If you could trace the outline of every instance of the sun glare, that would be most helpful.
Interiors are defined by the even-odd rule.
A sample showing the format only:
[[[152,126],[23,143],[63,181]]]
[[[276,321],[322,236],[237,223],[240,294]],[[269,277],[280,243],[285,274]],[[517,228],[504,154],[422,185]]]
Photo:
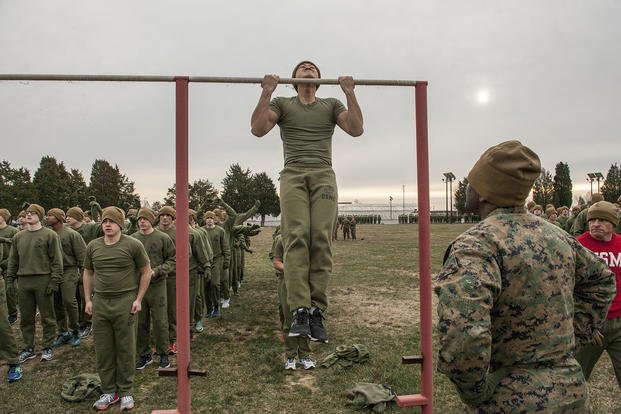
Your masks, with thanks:
[[[482,89],[484,90],[479,90],[476,95],[476,102],[481,105],[483,105],[487,104],[490,100],[490,94],[488,90]]]

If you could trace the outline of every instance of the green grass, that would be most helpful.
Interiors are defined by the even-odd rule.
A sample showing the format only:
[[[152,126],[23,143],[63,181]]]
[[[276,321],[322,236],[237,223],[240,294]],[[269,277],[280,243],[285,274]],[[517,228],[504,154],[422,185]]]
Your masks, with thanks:
[[[282,367],[284,361],[277,315],[276,278],[267,257],[272,229],[266,227],[253,241],[254,254],[247,256],[246,279],[239,296],[232,299],[233,305],[220,320],[209,320],[205,330],[192,341],[192,367],[207,370],[207,377],[196,377],[191,380],[193,413],[330,413],[353,412],[346,407],[344,392],[359,382],[386,383],[400,394],[419,393],[420,367],[400,365],[401,355],[419,354],[418,308],[418,258],[416,225],[358,225],[358,241],[336,241],[334,274],[329,289],[330,305],[326,322],[330,335],[330,344],[313,346],[313,356],[319,360],[341,344],[363,343],[369,347],[370,361],[346,370],[334,367],[284,375]],[[90,412],[91,400],[80,403],[66,403],[60,397],[60,387],[65,380],[76,374],[96,371],[92,338],[88,338],[79,349],[60,348],[51,362],[42,363],[35,359],[24,364],[24,379],[8,386],[3,379],[0,386],[0,413],[32,412],[77,413]],[[152,409],[176,408],[176,379],[157,376],[153,365],[136,374],[135,385],[136,413],[149,413]],[[592,394],[595,413],[620,412],[621,405],[615,397],[618,390],[609,360],[604,357],[596,367],[592,380]],[[432,225],[432,270],[438,271],[446,246],[468,225]],[[435,377],[435,411],[439,413],[461,413],[461,405],[451,382],[438,373]],[[407,408],[399,412],[420,412],[419,408]],[[4,377],[7,367],[3,365],[0,374]],[[19,329],[14,327],[17,338],[21,340]]]

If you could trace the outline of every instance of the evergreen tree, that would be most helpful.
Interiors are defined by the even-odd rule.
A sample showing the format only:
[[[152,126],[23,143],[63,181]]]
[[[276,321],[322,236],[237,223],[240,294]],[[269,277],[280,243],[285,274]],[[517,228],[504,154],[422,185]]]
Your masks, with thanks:
[[[460,216],[466,213],[466,190],[468,183],[467,177],[464,177],[463,180],[459,181],[456,189],[454,193],[454,206],[457,211],[459,216]]]
[[[265,172],[260,173],[252,176],[251,188],[254,193],[253,198],[261,202],[258,212],[261,216],[261,226],[264,226],[266,215],[277,216],[280,214],[280,201],[274,183]]]
[[[69,207],[69,195],[67,189],[67,184],[69,180],[69,175],[63,163],[58,163],[54,157],[48,156],[43,156],[40,162],[40,165],[33,178],[33,182],[36,192],[36,202],[41,205],[46,211],[52,208],[59,208],[65,210]]]
[[[567,163],[560,162],[556,164],[553,186],[554,190],[553,197],[553,203],[555,207],[566,206],[570,207],[572,202],[572,185],[569,167]]]
[[[120,172],[118,165],[113,166],[106,160],[97,159],[93,164],[91,174],[89,189],[90,195],[95,196],[97,200],[102,207],[113,206],[117,206],[125,210],[131,207],[135,208],[140,206],[140,199],[139,195],[135,193],[135,184],[126,176]]]
[[[71,169],[69,173],[68,181],[66,186],[68,194],[68,203],[69,207],[78,206],[82,208],[88,208],[88,187],[83,176],[82,172],[76,169]]]
[[[21,207],[24,202],[34,202],[36,199],[36,192],[28,169],[21,167],[17,169],[12,168],[9,162],[3,160],[0,164],[0,207],[9,209],[14,219],[22,209]]]
[[[210,181],[206,179],[199,179],[188,185],[189,208],[201,212],[207,208],[211,208],[214,206],[210,206],[211,201],[218,196],[218,192]],[[164,201],[164,205],[176,206],[176,182],[167,191]]]
[[[252,186],[252,176],[249,169],[244,170],[236,163],[231,165],[222,182],[223,186],[222,199],[234,209],[238,212],[244,212],[251,208],[254,204],[255,200],[253,199],[254,193]]]
[[[604,183],[601,188],[601,193],[605,200],[611,202],[615,203],[621,194],[621,171],[617,164],[618,163],[613,163],[609,169],[605,179]]]
[[[130,208],[135,208],[140,207],[140,196],[135,193],[135,183],[119,172],[119,178],[120,182],[119,191],[119,198],[116,205],[122,208],[126,211]],[[115,168],[118,172],[118,166],[115,166]]]
[[[540,205],[545,209],[546,205],[553,202],[554,186],[554,182],[552,176],[550,172],[543,168],[540,177],[537,178],[534,184],[533,191],[533,199],[536,203]]]

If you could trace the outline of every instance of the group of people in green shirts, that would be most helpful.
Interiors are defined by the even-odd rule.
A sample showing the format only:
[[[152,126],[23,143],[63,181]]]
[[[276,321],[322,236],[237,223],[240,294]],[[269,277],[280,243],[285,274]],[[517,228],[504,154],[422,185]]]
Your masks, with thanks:
[[[166,205],[156,212],[147,207],[129,210],[127,216],[123,210],[113,206],[102,209],[96,215],[100,222],[85,222],[85,213],[77,206],[66,211],[56,208],[45,211],[41,205],[30,204],[20,216],[20,229],[9,225],[11,213],[6,209],[0,209],[0,261],[2,270],[0,281],[0,357],[9,363],[7,382],[18,381],[22,375],[22,363],[35,358],[35,316],[38,309],[42,326],[41,361],[53,359],[53,350],[67,343],[76,348],[92,330],[97,358],[97,367],[103,393],[93,406],[96,410],[103,410],[120,401],[122,411],[134,408],[132,393],[134,373],[152,363],[152,348],[158,354],[160,368],[170,367],[168,355],[176,353],[176,342],[175,208]],[[249,238],[259,232],[258,226],[242,225],[245,220],[256,212],[259,203],[241,215],[221,200],[216,201],[224,207],[205,212],[205,227],[197,226],[196,212],[190,209],[190,279],[190,311],[195,316],[189,329],[193,332],[202,332],[204,316],[219,317],[221,308],[230,307],[229,286],[233,285],[236,293],[243,277],[243,262],[238,252],[242,247],[249,250]],[[11,326],[17,319],[17,307],[20,313],[20,326],[24,345],[19,352]],[[13,290],[5,289],[5,285],[12,284]],[[15,309],[7,308],[7,299],[11,304]]]

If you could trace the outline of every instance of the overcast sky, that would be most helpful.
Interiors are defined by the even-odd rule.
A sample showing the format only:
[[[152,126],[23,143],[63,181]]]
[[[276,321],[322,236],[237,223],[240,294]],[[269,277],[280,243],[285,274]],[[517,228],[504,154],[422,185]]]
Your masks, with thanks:
[[[577,195],[588,191],[587,172],[601,171],[605,175],[612,163],[621,161],[619,125],[621,110],[621,2],[611,0],[589,1],[367,1],[359,0],[269,1],[56,1],[0,0],[0,73],[31,74],[116,74],[262,77],[267,72],[289,78],[294,65],[305,58],[317,63],[325,79],[347,74],[360,79],[428,80],[430,182],[433,208],[444,208],[443,172],[452,172],[461,180],[485,148],[508,139],[518,139],[538,153],[544,167],[553,171],[558,161],[568,162]],[[0,158],[35,171],[42,156],[51,155],[68,167],[80,169],[88,182],[92,162],[100,157],[116,164],[136,185],[137,192],[151,202],[161,200],[174,181],[174,84],[142,83],[0,82]],[[386,202],[390,195],[400,202],[404,184],[406,202],[416,202],[414,89],[358,86],[356,91],[365,119],[365,135],[355,139],[337,131],[333,143],[333,159],[341,201]],[[264,171],[276,181],[282,166],[282,147],[277,128],[260,140],[250,134],[250,117],[260,93],[259,85],[190,84],[190,179],[207,178],[218,187],[232,162],[256,172]],[[322,85],[317,96],[346,99],[338,86]],[[291,86],[280,85],[274,95],[293,95]]]

